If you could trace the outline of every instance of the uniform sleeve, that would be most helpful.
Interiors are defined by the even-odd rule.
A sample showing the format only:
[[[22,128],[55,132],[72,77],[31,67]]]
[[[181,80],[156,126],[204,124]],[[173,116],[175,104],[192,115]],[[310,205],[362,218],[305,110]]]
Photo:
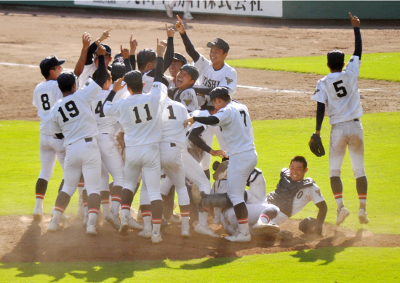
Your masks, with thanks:
[[[56,114],[54,113],[55,111],[53,108],[50,115],[52,115],[51,116],[49,120],[50,126],[50,131],[55,134],[58,133],[62,133],[62,130],[56,121]],[[55,105],[56,108],[59,105]]]
[[[199,109],[199,106],[196,94],[194,90],[192,89],[185,89],[180,96],[181,101],[187,110],[187,111],[191,112]]]
[[[154,81],[150,93],[151,95],[159,97],[159,102],[163,104],[164,104],[165,100],[166,99],[168,95],[168,91],[166,86],[162,83],[158,81]]]
[[[359,75],[359,73],[361,62],[359,59],[360,58],[356,55],[353,55],[350,59],[346,66],[345,70],[343,71],[347,74],[358,77]]]
[[[118,117],[119,115],[119,106],[122,100],[120,100],[114,103],[110,102],[111,101],[106,101],[103,107],[103,111],[105,116],[114,116]]]
[[[210,61],[206,59],[203,55],[200,55],[199,59],[194,63],[194,66],[198,69],[200,76],[204,70],[210,63]]]
[[[317,84],[316,89],[311,99],[318,102],[325,104],[327,103],[327,95],[323,87],[321,79]]]
[[[91,103],[91,101],[95,99],[97,95],[102,89],[98,84],[91,79],[89,77],[89,80],[88,80],[85,88],[81,89],[80,89],[75,93],[77,94],[83,98],[85,100],[90,103]]]
[[[228,88],[229,92],[229,93],[231,96],[236,92],[237,86],[237,74],[236,70],[232,69],[229,73],[227,73],[223,80],[222,79],[218,87],[224,87]]]
[[[218,117],[219,121],[216,125],[221,126],[229,123],[230,110],[225,108],[222,108],[215,114],[211,116]]]
[[[320,202],[325,200],[319,187],[315,184],[310,188],[310,201],[313,201],[314,204],[316,204]]]

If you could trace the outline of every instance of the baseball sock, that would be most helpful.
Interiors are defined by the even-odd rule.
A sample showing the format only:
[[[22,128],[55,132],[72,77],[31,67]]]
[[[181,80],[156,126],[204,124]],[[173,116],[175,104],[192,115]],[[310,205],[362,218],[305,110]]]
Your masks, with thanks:
[[[334,195],[338,210],[344,207],[343,198],[343,185],[340,177],[336,176],[330,178],[331,186],[332,191]]]
[[[59,193],[62,189],[64,184],[64,179],[62,179],[62,180],[59,187],[58,191]]]
[[[100,208],[101,198],[100,194],[96,193],[93,193],[88,196],[88,221],[87,225],[96,225],[97,216]]]
[[[262,223],[268,223],[277,216],[278,212],[278,210],[274,207],[266,207],[261,213],[258,221]]]
[[[151,201],[150,208],[151,206],[152,220],[153,228],[152,233],[155,234],[159,234],[160,232],[162,215],[163,207],[162,200],[153,200],[155,201]]]
[[[58,194],[56,201],[54,210],[53,215],[52,221],[57,224],[61,223],[60,222],[61,217],[69,203],[71,197],[66,193],[62,191]]]
[[[189,12],[191,1],[186,0],[184,3],[184,12],[187,13]]]
[[[365,176],[361,177],[356,179],[356,186],[359,199],[360,207],[360,209],[362,209],[366,210],[367,190],[368,186],[367,177]]]
[[[203,212],[199,212],[199,216],[198,220],[201,226],[206,227],[208,227],[208,209],[206,208],[205,207]]]
[[[168,5],[169,5],[170,8],[173,8],[175,4],[177,1],[178,0],[172,0],[174,1],[170,1]]]
[[[40,207],[42,206],[44,197],[45,197],[46,191],[47,191],[48,181],[44,179],[38,178],[37,181],[35,190],[36,192],[36,205],[38,205],[38,200],[39,198],[39,203]]]
[[[248,211],[245,203],[243,202],[240,203],[234,206],[235,215],[236,215],[238,223],[238,228],[241,234],[242,233],[243,235],[247,235],[249,234],[248,215]]]
[[[82,193],[83,207],[84,217],[87,217],[88,215],[88,197],[86,189],[83,189]]]
[[[134,194],[131,190],[127,189],[123,189],[121,195],[121,206],[122,218],[129,218],[131,217],[130,210],[134,195]]]
[[[109,191],[100,191],[101,201],[101,203],[103,211],[103,215],[105,218],[108,214],[110,209],[109,204]]]
[[[142,215],[143,222],[144,224],[144,229],[142,230],[152,230],[152,226],[151,221],[152,220],[151,215],[150,205],[141,205],[140,208]]]
[[[181,223],[181,227],[187,229],[189,228],[189,221],[190,209],[190,205],[180,205],[179,208],[180,206]]]
[[[120,186],[113,186],[111,192],[111,211],[114,215],[118,215],[121,204],[121,199],[122,187]]]

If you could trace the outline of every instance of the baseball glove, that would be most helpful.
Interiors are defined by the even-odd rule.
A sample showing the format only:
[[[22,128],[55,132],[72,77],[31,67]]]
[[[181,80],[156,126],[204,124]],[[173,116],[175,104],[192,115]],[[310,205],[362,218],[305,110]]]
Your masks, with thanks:
[[[311,152],[313,153],[318,157],[325,155],[325,151],[322,142],[321,137],[315,133],[312,134],[309,144]]]
[[[317,219],[310,217],[308,217],[304,219],[299,223],[299,230],[303,232],[305,234],[316,234],[320,235],[322,232],[322,226],[320,225],[319,224]]]

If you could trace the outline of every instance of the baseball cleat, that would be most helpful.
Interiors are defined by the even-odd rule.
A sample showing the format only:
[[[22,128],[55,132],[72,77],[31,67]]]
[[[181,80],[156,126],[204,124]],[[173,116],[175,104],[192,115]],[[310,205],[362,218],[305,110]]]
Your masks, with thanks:
[[[128,219],[126,218],[122,218],[121,221],[120,227],[118,231],[119,234],[125,236],[127,236],[128,235],[129,227]]]
[[[188,226],[183,226],[182,224],[181,231],[181,236],[185,238],[189,238],[191,236],[190,231],[190,227]]]
[[[113,213],[109,213],[105,218],[106,221],[110,224],[111,224],[111,226],[117,230],[119,230],[120,226],[119,217],[115,216]]]
[[[360,209],[359,212],[358,216],[359,220],[359,223],[362,224],[368,224],[369,222],[369,220],[367,216],[367,212],[363,209]]]
[[[246,235],[243,234],[238,231],[240,230],[238,230],[231,236],[226,236],[225,239],[232,242],[247,242],[251,241],[251,237],[250,233]]]
[[[213,237],[219,238],[220,236],[217,234],[213,232],[211,228],[207,226],[207,227],[202,226],[199,222],[194,229],[196,233],[206,235]]]
[[[213,175],[213,178],[216,180],[221,180],[226,178],[227,170],[229,164],[229,160],[225,160],[225,161],[219,164],[217,170],[216,169]]]
[[[55,232],[59,230],[60,229],[60,225],[51,221],[48,226],[48,227],[47,231],[50,232]]]
[[[170,7],[168,3],[163,4],[165,5],[166,13],[169,18],[173,18],[173,11],[172,13],[173,8]]]
[[[280,230],[279,226],[277,224],[269,222],[270,223],[264,223],[259,221],[252,227],[252,231],[258,233],[264,233],[272,236],[277,234]]]
[[[193,201],[196,205],[199,205],[201,202],[202,198],[201,193],[196,184],[193,183],[191,190],[192,197]]]
[[[42,208],[37,207],[35,206],[33,214],[33,217],[34,221],[42,221],[43,217],[43,212]]]
[[[89,236],[93,236],[97,235],[97,233],[96,226],[94,225],[87,225],[86,230],[86,234],[91,235]]]
[[[86,215],[85,215],[82,221],[82,225],[85,229],[87,226],[88,220],[88,216]]]
[[[193,20],[193,17],[190,12],[185,12],[183,16],[184,19],[189,20]]]
[[[160,231],[159,233],[152,233],[151,238],[152,243],[156,244],[162,242],[162,239]]]
[[[345,219],[349,216],[349,211],[344,207],[341,208],[341,209],[337,211],[336,225],[338,226],[342,223],[343,223]]]
[[[143,238],[151,238],[152,234],[152,231],[150,230],[143,230],[137,234],[139,235],[139,236]]]
[[[144,228],[142,224],[138,223],[137,221],[132,218],[130,218],[129,217],[128,222],[129,229],[142,230]]]

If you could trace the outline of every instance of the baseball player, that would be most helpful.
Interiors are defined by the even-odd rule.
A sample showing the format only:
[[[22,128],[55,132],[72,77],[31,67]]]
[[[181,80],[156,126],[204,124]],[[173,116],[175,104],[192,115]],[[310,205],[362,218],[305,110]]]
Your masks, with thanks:
[[[64,137],[64,145],[66,149],[64,172],[65,181],[62,189],[58,195],[52,220],[48,226],[48,231],[51,232],[58,230],[61,217],[78,185],[82,172],[85,181],[85,185],[88,195],[88,204],[89,212],[86,233],[90,235],[96,235],[96,220],[100,205],[100,183],[101,161],[100,152],[98,147],[96,138],[99,134],[96,121],[91,110],[91,102],[101,90],[106,80],[106,69],[104,57],[106,49],[99,44],[97,52],[99,59],[98,75],[96,81],[89,79],[85,88],[76,90],[76,76],[71,72],[65,72],[60,74],[57,79],[58,85],[63,94],[63,98],[56,103],[51,111],[51,128],[54,133],[62,133]]]
[[[183,18],[187,20],[193,20],[193,16],[191,15],[190,10],[191,0],[185,0],[184,3],[184,13]],[[172,13],[175,4],[177,1],[178,0],[174,0],[169,2],[167,2],[164,4],[166,9],[166,13],[169,18],[173,18],[173,11]]]
[[[154,82],[150,94],[143,94],[143,85],[142,74],[138,71],[132,71],[126,74],[124,79],[127,85],[128,90],[132,96],[122,100],[112,103],[114,96],[111,92],[104,105],[104,114],[107,116],[116,116],[122,127],[125,133],[125,168],[124,172],[125,182],[121,197],[121,203],[122,215],[119,233],[123,235],[127,234],[129,228],[128,223],[128,218],[130,214],[130,209],[139,175],[143,167],[143,178],[146,182],[146,187],[150,202],[153,228],[151,238],[152,243],[158,243],[162,241],[160,230],[162,214],[162,200],[160,192],[160,161],[159,144],[161,140],[162,124],[161,118],[163,105],[167,96],[167,87],[161,83],[163,70],[163,54],[166,48],[157,40],[157,65],[156,63]]]
[[[314,231],[321,236],[323,225],[327,211],[327,206],[319,188],[311,178],[303,178],[308,170],[306,159],[302,156],[296,156],[290,161],[289,169],[283,168],[280,173],[280,180],[275,190],[268,194],[267,198],[263,202],[254,201],[251,203],[247,201],[247,206],[249,213],[249,222],[252,227],[252,232],[257,234],[264,233],[273,236],[277,234],[280,230],[278,225],[282,223],[292,216],[300,212],[311,200],[318,208],[318,212],[317,219],[313,219]],[[235,214],[233,209],[229,207],[221,216],[221,222],[226,230],[231,233],[238,224],[235,218]],[[260,192],[266,192],[265,189]]]
[[[228,89],[223,87],[218,87],[210,92],[210,98],[217,112],[216,114],[206,117],[192,117],[187,120],[185,124],[192,124],[197,121],[203,124],[220,126],[222,135],[227,147],[227,156],[229,156],[230,163],[227,174],[228,184],[228,195],[234,207],[235,214],[239,224],[238,229],[232,236],[227,236],[225,240],[243,242],[251,241],[251,236],[249,232],[248,217],[248,213],[246,205],[244,201],[244,191],[246,186],[246,182],[248,177],[255,167],[257,163],[257,154],[255,149],[253,129],[248,110],[246,106],[232,100]]]
[[[62,64],[66,61],[63,59],[58,59],[54,54],[42,60],[40,64],[41,73],[46,80],[37,85],[34,91],[33,98],[33,105],[37,108],[40,119],[40,150],[41,170],[36,185],[36,202],[33,214],[34,221],[35,220],[41,221],[43,217],[43,201],[47,190],[48,182],[53,174],[56,158],[58,159],[62,168],[64,167],[65,151],[62,141],[55,136],[51,131],[50,126],[50,111],[58,99],[62,98],[62,94],[57,83],[57,77],[63,71]],[[61,188],[63,181],[60,186]]]
[[[176,87],[176,77],[178,73],[183,65],[187,64],[187,60],[185,56],[179,53],[175,52],[173,58],[173,60],[171,64],[168,68],[168,69],[170,76],[167,76],[168,81],[169,83],[169,87],[170,89]]]
[[[181,102],[185,107],[189,113],[193,111],[198,110],[199,108],[196,92],[192,87],[198,78],[199,74],[196,67],[186,64],[181,67],[181,68],[176,77],[176,89],[172,93],[172,98],[174,101]]]
[[[322,147],[320,136],[321,126],[324,118],[325,108],[327,104],[327,113],[330,118],[330,123],[332,126],[330,138],[329,160],[331,187],[337,204],[337,212],[336,225],[340,225],[345,219],[349,215],[349,211],[344,207],[343,198],[343,185],[340,177],[341,171],[341,167],[346,151],[346,147],[348,147],[353,170],[356,181],[356,187],[359,199],[359,213],[358,215],[360,224],[366,224],[370,221],[367,216],[366,207],[367,189],[368,185],[364,167],[364,141],[362,125],[360,119],[363,114],[363,109],[360,100],[360,96],[358,92],[358,78],[361,61],[362,47],[362,43],[360,31],[360,20],[349,12],[355,36],[355,50],[344,71],[344,53],[338,50],[330,51],[327,55],[327,65],[331,72],[317,83],[316,90],[311,99],[317,101],[316,132],[313,134],[309,143],[311,149],[317,156],[321,156],[324,152],[317,150]]]

